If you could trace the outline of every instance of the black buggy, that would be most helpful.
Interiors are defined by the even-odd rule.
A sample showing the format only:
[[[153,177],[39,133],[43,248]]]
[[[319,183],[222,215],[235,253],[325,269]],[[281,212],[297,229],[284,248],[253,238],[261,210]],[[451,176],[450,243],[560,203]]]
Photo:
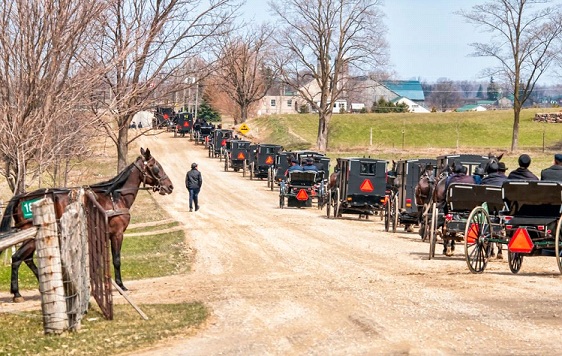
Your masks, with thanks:
[[[340,217],[344,214],[358,214],[360,219],[363,215],[367,219],[369,215],[382,214],[384,207],[386,188],[387,160],[368,158],[338,158],[335,170],[338,176],[334,179],[330,178],[328,189],[327,216],[334,218]]]
[[[293,154],[289,151],[281,151],[276,154],[274,164],[270,168],[268,175],[268,187],[273,191],[275,185],[279,186],[286,178],[285,174],[287,170],[290,166],[290,161]]]
[[[174,137],[185,137],[186,134],[191,134],[193,127],[193,117],[191,113],[184,112],[180,112],[174,117],[173,121],[175,125],[174,133]]]
[[[446,205],[441,212],[434,203],[431,214],[429,259],[433,259],[435,255],[436,244],[443,243],[445,255],[451,255],[454,248],[455,243],[465,241],[466,236],[473,236],[474,221],[481,221],[484,213],[488,218],[487,229],[496,236],[503,234],[503,221],[501,212],[504,206],[501,187],[495,186],[460,183],[452,183],[448,188],[446,194]],[[472,268],[477,269],[482,260],[472,264]],[[491,250],[485,250],[485,258],[486,262]],[[465,253],[471,254],[471,248],[465,249]]]
[[[202,121],[198,121],[194,122],[193,137],[196,145],[201,144],[205,145],[206,148],[212,134],[213,134],[214,128],[213,124]]]
[[[312,206],[312,200],[316,193],[316,180],[317,172],[309,171],[296,170],[288,172],[286,179],[280,182],[279,207],[284,209],[285,203],[289,207],[295,207],[299,208]]]
[[[466,175],[473,175],[477,167],[486,168],[486,165],[491,161],[491,157],[482,155],[466,154],[456,154],[454,155],[443,155],[437,157],[436,169],[435,186],[442,179],[448,176],[452,172],[454,163],[459,161],[467,169]],[[420,229],[420,233],[423,241],[428,241],[430,238],[430,231],[429,227],[433,224],[431,217],[435,215],[430,212],[434,209],[435,202],[431,199],[427,205],[426,210],[422,212],[422,221]],[[437,207],[439,214],[434,216],[443,216],[443,204]],[[441,226],[442,221],[438,222],[438,226]]]
[[[226,144],[227,140],[231,139],[233,136],[233,131],[229,129],[215,129],[208,144],[208,156],[214,158],[218,157],[222,160],[225,154]]]
[[[502,213],[505,221],[505,235],[495,233],[489,227],[492,223],[484,213],[479,219],[471,220],[472,228],[466,239],[467,260],[471,272],[478,273],[484,271],[486,265],[483,257],[487,256],[486,252],[491,243],[506,244],[508,249],[508,262],[511,273],[519,273],[525,256],[548,256],[555,257],[560,272],[562,273],[562,183],[545,181],[506,181],[501,187],[506,210]],[[470,267],[480,260],[479,269]]]
[[[166,129],[166,131],[170,131],[174,130],[174,123],[173,121],[176,115],[172,107],[156,107],[155,112],[153,123],[154,128],[162,129]]]
[[[250,146],[250,153],[247,165],[251,179],[257,178],[261,179],[268,178],[269,174],[270,168],[274,165],[275,159],[278,153],[283,151],[283,147],[279,145],[273,144],[258,144],[254,146]]]
[[[416,200],[415,191],[421,175],[427,166],[436,167],[437,159],[423,158],[425,159],[412,159],[400,160],[394,163],[394,168],[390,176],[388,189],[389,193],[386,203],[385,220],[385,230],[395,232],[398,226],[404,225],[406,231],[412,232],[412,226],[416,226],[420,224],[422,217],[423,209],[423,205],[417,205]]]
[[[237,140],[231,139],[226,142],[226,150],[224,166],[226,172],[230,167],[236,172],[244,168],[245,162],[249,155],[249,150],[251,143],[250,141],[241,140]]]

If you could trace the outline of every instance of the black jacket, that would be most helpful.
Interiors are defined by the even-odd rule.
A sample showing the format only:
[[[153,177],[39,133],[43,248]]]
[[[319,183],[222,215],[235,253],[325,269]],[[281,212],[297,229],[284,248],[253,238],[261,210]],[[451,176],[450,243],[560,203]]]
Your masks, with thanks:
[[[496,173],[492,173],[482,179],[481,184],[484,185],[502,186],[503,182],[507,180],[507,178],[504,174]]]
[[[562,166],[560,165],[554,165],[546,169],[542,170],[541,175],[541,180],[555,181],[562,182]]]
[[[200,172],[196,169],[192,169],[186,173],[185,184],[187,189],[192,189],[201,188],[202,184],[202,176]]]
[[[536,176],[527,168],[520,167],[515,170],[514,170],[508,175],[508,179],[511,180],[527,180],[534,181],[539,180],[537,176]]]

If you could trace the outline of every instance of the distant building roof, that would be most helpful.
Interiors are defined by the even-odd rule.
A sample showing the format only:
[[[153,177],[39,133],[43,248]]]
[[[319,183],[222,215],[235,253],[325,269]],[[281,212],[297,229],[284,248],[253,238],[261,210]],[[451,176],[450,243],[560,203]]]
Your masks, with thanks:
[[[394,80],[392,81],[382,81],[381,83],[387,88],[395,93],[399,96],[408,98],[414,101],[424,101],[425,99],[423,89],[419,81],[402,81]]]
[[[465,105],[456,109],[457,112],[478,111],[486,111],[486,108],[481,105],[475,104],[468,104],[466,105]]]
[[[493,105],[497,102],[494,100],[479,100],[475,103],[478,105]]]

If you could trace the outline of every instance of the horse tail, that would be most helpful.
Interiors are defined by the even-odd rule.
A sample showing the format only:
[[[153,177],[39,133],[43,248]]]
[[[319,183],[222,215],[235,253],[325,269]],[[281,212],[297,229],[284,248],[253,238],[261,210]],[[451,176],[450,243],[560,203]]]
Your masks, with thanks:
[[[2,220],[0,224],[0,232],[7,232],[11,230],[11,225],[12,217],[14,209],[17,204],[19,200],[19,197],[15,196],[9,201],[9,202],[6,207],[3,214]]]

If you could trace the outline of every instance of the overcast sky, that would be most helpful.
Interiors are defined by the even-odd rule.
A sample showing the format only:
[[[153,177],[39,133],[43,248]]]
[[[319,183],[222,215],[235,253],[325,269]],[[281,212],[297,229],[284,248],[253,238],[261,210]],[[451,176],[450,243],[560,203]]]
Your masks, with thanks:
[[[489,78],[481,78],[482,69],[496,65],[498,62],[490,58],[471,57],[472,48],[468,44],[475,42],[483,42],[487,35],[480,32],[472,25],[466,23],[463,18],[453,13],[461,9],[470,10],[474,5],[486,3],[485,0],[386,0],[383,10],[386,16],[385,23],[388,29],[387,40],[390,45],[390,62],[399,80],[418,79],[423,81],[434,82],[441,78],[447,78],[453,80],[466,80],[489,81]],[[264,20],[271,20],[267,0],[248,0],[243,8],[245,20],[260,22]],[[545,83],[546,79],[539,81]]]

